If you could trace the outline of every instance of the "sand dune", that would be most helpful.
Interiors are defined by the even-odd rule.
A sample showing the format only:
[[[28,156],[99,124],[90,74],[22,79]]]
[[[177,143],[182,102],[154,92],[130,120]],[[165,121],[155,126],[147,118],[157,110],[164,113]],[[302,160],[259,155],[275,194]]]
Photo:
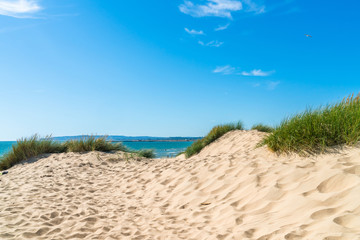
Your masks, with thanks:
[[[136,161],[132,160],[126,161],[123,154],[107,154],[94,152],[83,154],[72,153],[47,155],[9,169],[9,174],[0,177],[0,239],[185,239],[250,239],[265,240],[292,239],[355,240],[360,238],[360,148],[346,149],[340,152],[304,158],[296,156],[276,156],[264,147],[255,149],[255,146],[265,134],[254,131],[235,131],[229,133],[206,148],[198,155],[188,159],[183,158]]]

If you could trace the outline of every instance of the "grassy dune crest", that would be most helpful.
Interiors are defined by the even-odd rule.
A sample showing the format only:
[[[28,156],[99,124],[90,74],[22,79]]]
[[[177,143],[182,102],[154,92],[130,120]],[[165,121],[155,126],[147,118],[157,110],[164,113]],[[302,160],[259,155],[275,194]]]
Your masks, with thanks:
[[[261,132],[265,132],[270,133],[274,131],[274,128],[271,127],[263,124],[256,124],[258,125],[254,125],[251,129],[252,130],[257,130]]]
[[[62,143],[54,141],[49,137],[41,138],[37,135],[31,136],[33,137],[19,139],[15,145],[13,145],[11,151],[4,155],[0,160],[0,170],[5,170],[24,160],[44,154],[49,153],[79,152],[99,151],[103,152],[118,151],[130,152],[136,154],[141,157],[150,158],[154,158],[155,156],[153,150],[130,151],[124,146],[120,143],[115,144],[110,142],[106,140],[106,137],[98,138],[92,137],[94,136],[84,138],[79,140],[70,140]]]
[[[352,145],[360,141],[360,95],[355,96],[353,95],[338,103],[313,110],[310,109],[285,120],[276,128],[272,134],[265,138],[261,145],[266,145],[272,150],[279,153],[285,153],[294,152],[304,154],[323,152],[328,147],[343,144]]]
[[[120,143],[118,143],[114,144],[106,140],[106,137],[96,138],[93,136],[89,136],[91,137],[87,137],[77,140],[70,140],[64,143],[64,145],[66,148],[68,152],[78,152],[99,151],[106,152],[115,151],[128,151],[128,149]]]
[[[9,168],[22,161],[45,153],[60,153],[66,151],[66,147],[62,144],[58,142],[54,142],[49,136],[41,140],[37,134],[29,138],[23,138],[18,140],[16,145],[13,145],[11,151],[3,156],[0,160],[0,170],[4,170]]]
[[[186,149],[185,154],[187,158],[199,153],[203,148],[216,140],[222,136],[226,133],[230,131],[237,130],[243,130],[243,126],[241,122],[236,123],[238,124],[228,124],[215,126],[203,139],[198,140]]]

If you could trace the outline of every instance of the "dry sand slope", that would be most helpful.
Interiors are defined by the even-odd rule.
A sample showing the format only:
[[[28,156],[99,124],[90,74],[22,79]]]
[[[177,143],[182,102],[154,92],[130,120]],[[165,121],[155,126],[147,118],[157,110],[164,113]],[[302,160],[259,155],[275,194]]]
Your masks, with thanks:
[[[53,154],[32,163],[15,166],[9,170],[9,174],[0,177],[0,239],[192,239],[275,239],[325,239],[330,240],[347,239],[352,240],[360,238],[360,149],[349,149],[336,154],[329,154],[310,158],[288,157],[277,157],[264,148],[254,149],[257,142],[262,138],[263,134],[255,131],[236,131],[229,133],[202,151],[199,155],[186,160],[181,158],[138,162],[134,161],[116,161],[119,156],[115,154],[92,153],[82,154]]]

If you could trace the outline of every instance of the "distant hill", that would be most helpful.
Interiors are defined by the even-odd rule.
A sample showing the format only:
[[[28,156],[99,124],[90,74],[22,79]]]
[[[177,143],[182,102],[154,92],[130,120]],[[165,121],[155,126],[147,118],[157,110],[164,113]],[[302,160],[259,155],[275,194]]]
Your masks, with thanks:
[[[106,136],[110,141],[117,142],[126,142],[147,141],[195,141],[202,138],[203,137],[160,137],[140,136],[133,137],[129,136],[125,136],[111,135],[110,136]],[[53,140],[59,141],[76,140],[89,137],[91,135],[81,135],[77,136],[70,136],[52,137]],[[95,138],[104,137],[104,135],[96,135]]]

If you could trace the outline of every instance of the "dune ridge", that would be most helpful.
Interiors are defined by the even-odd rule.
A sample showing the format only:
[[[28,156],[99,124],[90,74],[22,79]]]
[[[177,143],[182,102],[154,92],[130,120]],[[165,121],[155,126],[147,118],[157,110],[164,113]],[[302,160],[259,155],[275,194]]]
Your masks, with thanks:
[[[296,155],[278,156],[272,153],[265,147],[255,148],[256,144],[264,137],[265,133],[238,130],[230,132],[203,149],[198,155],[186,159],[182,156],[171,159],[145,160],[139,161],[132,160],[126,161],[123,153],[113,154],[94,152],[84,154],[66,153],[47,155],[13,167],[8,174],[0,177],[0,239],[181,239],[246,239],[265,240],[292,239],[355,240],[360,238],[360,148],[345,148],[337,152],[307,157],[300,157]]]

